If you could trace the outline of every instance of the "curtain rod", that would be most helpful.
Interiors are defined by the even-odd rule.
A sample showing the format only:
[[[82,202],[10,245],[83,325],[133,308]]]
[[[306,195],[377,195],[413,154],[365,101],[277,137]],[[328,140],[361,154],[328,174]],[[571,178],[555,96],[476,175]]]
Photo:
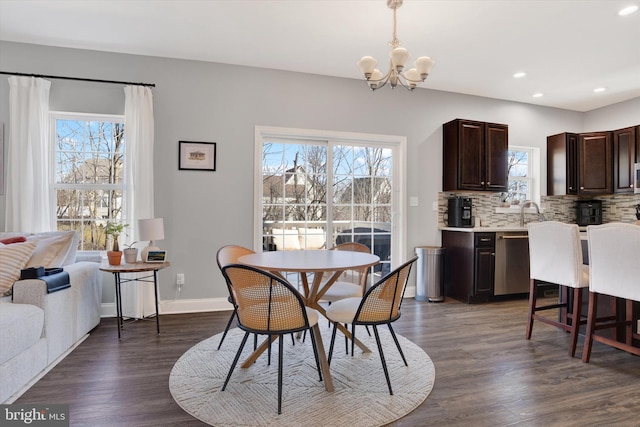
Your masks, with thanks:
[[[108,80],[94,79],[73,77],[59,76],[25,73],[0,71],[0,74],[22,76],[31,77],[46,78],[57,79],[70,80],[91,82],[115,84],[132,85],[150,87],[154,87],[157,85],[150,83],[143,83],[129,82]]]

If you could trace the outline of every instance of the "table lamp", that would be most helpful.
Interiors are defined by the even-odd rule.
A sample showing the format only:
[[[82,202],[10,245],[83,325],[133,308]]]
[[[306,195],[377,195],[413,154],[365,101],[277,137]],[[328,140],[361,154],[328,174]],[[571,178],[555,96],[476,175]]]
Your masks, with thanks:
[[[160,240],[164,239],[164,227],[162,218],[151,218],[149,219],[142,219],[138,220],[138,229],[139,239],[142,241],[148,240],[149,244],[141,251],[141,258],[143,262],[146,262],[148,251],[156,251],[160,249],[154,246],[154,241]]]

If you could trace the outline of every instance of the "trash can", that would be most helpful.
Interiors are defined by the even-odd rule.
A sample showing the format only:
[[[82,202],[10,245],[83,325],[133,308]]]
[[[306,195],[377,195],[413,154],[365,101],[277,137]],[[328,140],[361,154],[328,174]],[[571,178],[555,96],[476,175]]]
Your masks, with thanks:
[[[418,256],[416,280],[416,294],[415,299],[419,301],[440,302],[444,301],[443,290],[444,248],[431,246],[421,246],[416,248],[416,255]]]

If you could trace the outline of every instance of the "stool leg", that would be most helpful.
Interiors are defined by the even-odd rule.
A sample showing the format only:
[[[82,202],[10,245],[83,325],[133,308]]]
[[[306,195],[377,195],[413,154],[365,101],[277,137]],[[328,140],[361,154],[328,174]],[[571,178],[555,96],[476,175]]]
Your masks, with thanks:
[[[535,279],[530,279],[530,287],[529,302],[528,317],[528,321],[526,331],[526,340],[531,338],[533,323],[533,317],[535,313],[536,301],[536,290]]]
[[[573,309],[573,315],[571,327],[570,342],[569,353],[570,357],[574,357],[575,355],[577,345],[578,333],[580,326],[581,313],[583,288],[574,288]]]
[[[595,326],[597,314],[597,294],[593,292],[589,292],[589,302],[588,311],[587,326],[583,351],[582,356],[582,361],[587,364],[589,361],[593,343],[593,335],[595,332]]]

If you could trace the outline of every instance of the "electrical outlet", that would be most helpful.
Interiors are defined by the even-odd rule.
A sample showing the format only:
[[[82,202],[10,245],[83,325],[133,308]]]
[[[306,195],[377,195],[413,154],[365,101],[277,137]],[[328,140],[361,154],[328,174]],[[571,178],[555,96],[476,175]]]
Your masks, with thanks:
[[[180,273],[178,275],[177,273],[176,284],[179,286],[181,286],[185,284],[185,279],[184,274]]]
[[[437,212],[438,210],[438,202],[436,201],[435,200],[432,204],[432,211]]]
[[[616,205],[611,205],[609,208],[610,215],[611,214],[613,215],[617,214],[617,209]]]

